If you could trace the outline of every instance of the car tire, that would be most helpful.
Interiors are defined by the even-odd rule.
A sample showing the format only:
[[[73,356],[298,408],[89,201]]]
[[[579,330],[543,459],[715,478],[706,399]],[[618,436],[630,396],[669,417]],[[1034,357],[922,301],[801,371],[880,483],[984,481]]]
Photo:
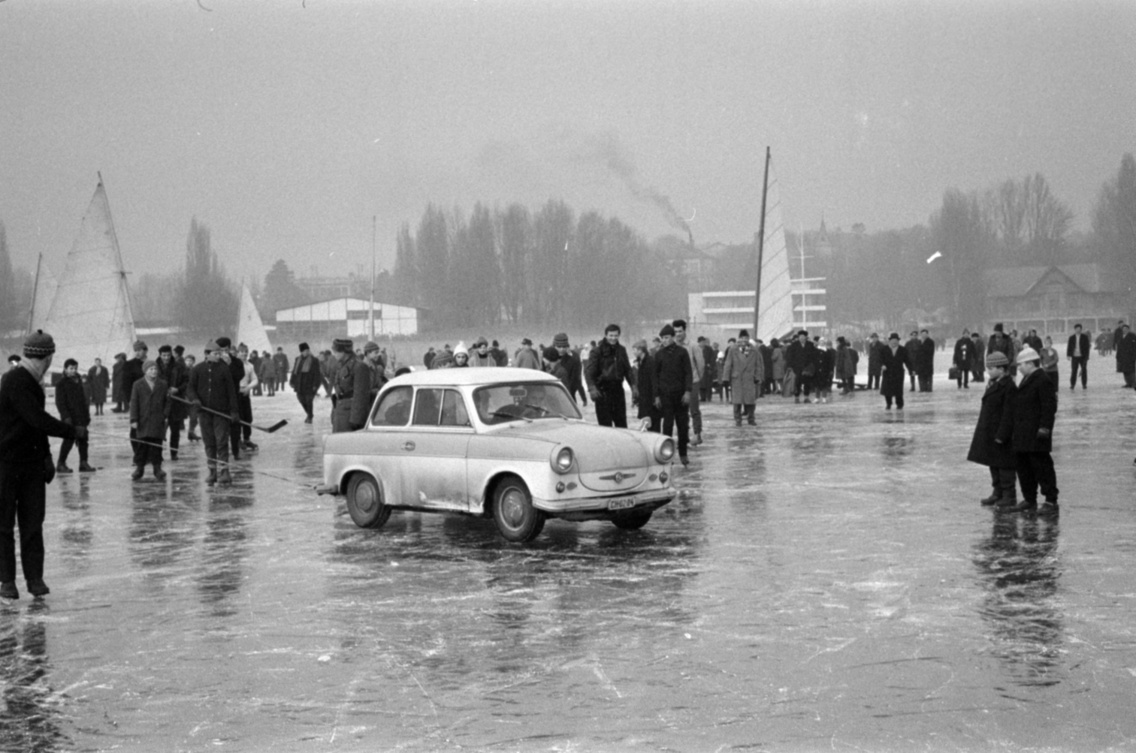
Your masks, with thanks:
[[[649,522],[652,516],[653,511],[649,510],[645,511],[635,512],[628,513],[614,517],[611,521],[619,528],[625,530],[636,530],[641,528]]]
[[[530,493],[523,481],[515,476],[510,476],[503,479],[496,487],[493,500],[493,516],[498,529],[505,539],[515,542],[527,542],[536,538],[543,529],[546,517],[543,512],[533,507]]]
[[[373,477],[364,473],[356,473],[350,477],[346,493],[346,504],[348,512],[356,525],[362,528],[376,529],[381,527],[387,522],[392,509],[384,503],[379,485]]]

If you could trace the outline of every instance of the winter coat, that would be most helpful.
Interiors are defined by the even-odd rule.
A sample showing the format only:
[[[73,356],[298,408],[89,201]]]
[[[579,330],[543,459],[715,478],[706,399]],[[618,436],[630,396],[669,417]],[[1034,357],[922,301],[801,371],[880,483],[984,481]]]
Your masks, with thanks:
[[[161,378],[155,379],[153,386],[144,378],[135,382],[132,390],[130,404],[130,422],[138,424],[136,434],[138,438],[157,438],[165,436],[166,425],[169,415],[170,402],[167,396],[169,387]]]
[[[915,374],[919,373],[920,367],[921,342],[918,337],[913,337],[904,343],[907,361],[906,362],[910,372]]]
[[[836,350],[829,348],[818,349],[817,368],[817,372],[814,384],[819,388],[830,388],[832,384],[834,375],[835,368]]]
[[[116,360],[112,367],[112,377],[111,382],[112,386],[111,401],[117,404],[128,402],[129,394],[124,395],[123,388],[123,371],[125,362],[122,360]]]
[[[654,384],[655,374],[654,357],[648,352],[642,359],[636,362],[634,370],[638,393],[638,410],[637,417],[641,419],[658,416],[658,412],[654,407],[654,400],[656,393]]]
[[[145,362],[143,359],[131,358],[124,363],[122,374],[122,394],[124,402],[129,402],[132,396],[132,391],[133,385],[144,377],[144,366]]]
[[[1023,378],[1018,386],[1013,411],[1013,451],[1018,452],[1049,452],[1052,447],[1052,433],[1055,422],[1058,401],[1056,384],[1039,368]],[[1045,436],[1039,436],[1039,429],[1047,429]]]
[[[89,426],[91,421],[89,406],[80,376],[65,377],[55,386],[55,403],[60,419],[66,423],[76,426]]]
[[[541,370],[540,360],[535,350],[530,347],[523,347],[514,355],[514,366],[518,368],[525,368]]]
[[[4,373],[0,378],[0,456],[7,465],[24,465],[39,464],[52,458],[48,436],[75,439],[75,427],[62,422],[45,411],[45,393],[37,375],[33,375],[27,368],[21,365]]]
[[[286,354],[282,351],[278,351],[271,357],[278,377],[282,377],[287,374],[289,374],[289,360]]]
[[[968,461],[995,468],[1015,468],[1015,461],[1012,445],[1014,418],[1014,410],[1017,388],[1011,376],[1006,375],[996,380],[990,380],[982,399],[981,409],[967,457]]]
[[[1119,339],[1116,344],[1116,360],[1118,373],[1131,373],[1136,371],[1136,334],[1130,332]]]
[[[589,392],[594,389],[604,391],[615,389],[622,389],[622,385],[625,381],[637,392],[637,388],[631,377],[631,368],[626,349],[619,343],[612,345],[605,339],[596,347],[591,349],[584,373]],[[690,352],[681,346],[677,346],[686,356],[690,361]]]
[[[788,368],[792,369],[797,376],[815,376],[818,367],[819,353],[812,341],[806,341],[803,346],[799,340],[794,340],[788,347],[786,351],[786,361]]]
[[[266,383],[275,382],[277,374],[275,361],[271,358],[262,358],[260,368],[258,375],[261,382]]]
[[[917,373],[930,377],[934,371],[935,340],[929,337],[925,340],[921,340],[919,344],[919,349],[917,357],[918,368]]]
[[[165,382],[170,390],[169,409],[169,418],[171,422],[183,420],[189,416],[188,405],[172,398],[187,399],[188,384],[189,378],[188,371],[183,364],[176,360],[171,359],[168,365],[159,358],[158,363],[158,378]]]
[[[734,405],[750,405],[755,403],[758,397],[759,386],[764,380],[764,367],[763,360],[757,349],[751,345],[743,346],[739,343],[730,348],[723,366],[722,381],[731,384],[731,400]]]
[[[323,374],[321,364],[315,356],[311,355],[306,356],[300,355],[295,359],[290,379],[290,385],[297,394],[313,396],[317,394],[321,386],[328,387]],[[307,372],[303,371],[307,363]]]
[[[859,355],[857,351],[849,345],[845,344],[838,347],[836,351],[836,358],[835,375],[838,380],[853,378],[857,375],[857,367]]]
[[[776,382],[780,382],[784,379],[786,366],[784,354],[784,350],[780,345],[772,349],[771,358],[771,365],[773,378]]]
[[[671,398],[693,391],[693,369],[688,350],[673,342],[669,347],[662,347],[654,354],[654,379],[655,397]],[[603,347],[593,349],[593,356]]]
[[[1075,334],[1068,337],[1066,356],[1070,358],[1074,357],[1074,352],[1076,348],[1078,337],[1080,338],[1080,355],[1087,361],[1089,358],[1092,344],[1088,334],[1082,333],[1079,336]]]
[[[974,367],[976,354],[974,341],[969,337],[960,337],[956,342],[954,347],[953,364],[962,371],[969,371]]]
[[[909,364],[908,355],[904,346],[899,345],[893,355],[890,346],[885,346],[881,358],[882,377],[881,382],[881,394],[894,396],[902,393],[904,389],[904,367]]]
[[[873,376],[877,375],[881,372],[883,352],[888,346],[878,340],[874,343],[870,342],[867,347],[868,355],[868,370],[869,376]]]
[[[206,359],[194,366],[189,375],[187,390],[187,397],[191,402],[199,401],[202,407],[229,416],[238,415],[239,405],[237,399],[237,390],[228,366],[222,361],[212,362]],[[313,370],[318,370],[313,363]]]
[[[700,382],[701,389],[709,389],[718,378],[716,353],[712,347],[707,344],[702,344],[701,350],[704,368]]]
[[[587,393],[583,384],[583,367],[579,358],[573,351],[569,350],[564,355],[559,357],[559,361],[566,375],[563,381],[567,389],[574,400],[579,399],[585,406],[587,403]]]
[[[371,382],[372,371],[368,365],[353,354],[347,354],[343,361],[337,362],[334,377],[334,388],[337,399],[335,417],[341,419],[335,431],[348,430],[344,427],[361,427],[365,425],[370,408]]]
[[[761,344],[758,349],[763,361],[764,374],[766,379],[774,378],[773,355],[773,350],[769,345]],[[724,367],[724,356],[720,361]]]
[[[91,395],[91,402],[96,405],[101,405],[105,403],[107,399],[110,382],[110,378],[109,373],[105,366],[91,366],[88,372],[88,385]]]

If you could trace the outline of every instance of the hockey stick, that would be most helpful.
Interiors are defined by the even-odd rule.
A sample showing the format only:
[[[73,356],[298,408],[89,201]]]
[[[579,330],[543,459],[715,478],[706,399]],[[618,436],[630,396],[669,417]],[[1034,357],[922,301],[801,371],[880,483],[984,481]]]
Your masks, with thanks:
[[[284,427],[288,423],[287,419],[283,419],[269,427],[263,427],[238,419],[238,423],[270,434],[275,432]],[[233,420],[231,416],[222,412],[207,408],[201,405],[196,405],[198,409],[226,419]],[[172,399],[191,406],[195,405],[193,402],[176,396],[171,396]]]

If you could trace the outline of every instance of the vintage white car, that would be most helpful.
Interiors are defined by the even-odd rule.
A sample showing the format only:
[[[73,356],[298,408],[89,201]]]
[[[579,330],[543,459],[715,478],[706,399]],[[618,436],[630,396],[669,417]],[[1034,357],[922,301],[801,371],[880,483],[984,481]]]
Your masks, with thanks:
[[[660,434],[602,427],[587,423],[559,379],[535,370],[510,368],[457,368],[405,374],[386,383],[374,402],[367,425],[358,431],[328,435],[324,440],[322,493],[345,495],[347,510],[358,527],[377,528],[385,524],[392,510],[434,511],[492,517],[503,536],[510,541],[530,541],[540,533],[548,516],[574,521],[609,520],[621,528],[636,529],[648,523],[654,511],[677,496],[671,484],[671,463],[675,453],[673,440]]]

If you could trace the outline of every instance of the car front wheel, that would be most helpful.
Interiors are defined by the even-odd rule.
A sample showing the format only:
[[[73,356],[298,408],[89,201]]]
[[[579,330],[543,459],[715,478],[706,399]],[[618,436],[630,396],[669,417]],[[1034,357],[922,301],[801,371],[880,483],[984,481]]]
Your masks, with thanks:
[[[545,514],[533,507],[530,493],[524,483],[519,478],[511,476],[504,479],[497,485],[494,495],[493,514],[498,529],[507,540],[517,542],[528,542],[537,537],[542,530],[545,522]]]
[[[383,501],[380,488],[376,480],[369,475],[362,473],[356,473],[350,479],[346,493],[346,503],[349,514],[356,525],[363,528],[381,528],[389,518],[391,510]]]
[[[613,518],[612,522],[618,527],[625,530],[634,530],[639,529],[646,525],[651,519],[653,510],[646,510],[648,511],[634,512],[619,515]]]

